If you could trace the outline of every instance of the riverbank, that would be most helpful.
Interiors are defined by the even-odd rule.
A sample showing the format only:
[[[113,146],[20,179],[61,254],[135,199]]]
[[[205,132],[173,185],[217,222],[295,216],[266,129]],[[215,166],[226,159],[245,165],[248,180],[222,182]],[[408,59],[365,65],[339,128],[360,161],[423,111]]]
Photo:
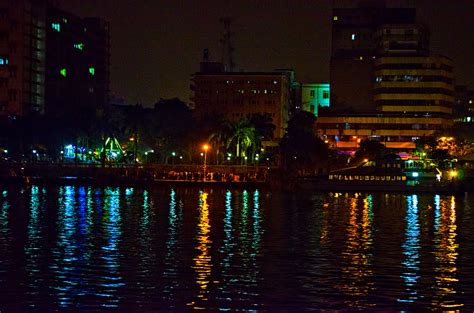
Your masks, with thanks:
[[[410,184],[406,181],[394,182],[370,181],[340,181],[328,180],[326,176],[303,177],[292,177],[283,172],[274,169],[237,166],[217,167],[210,167],[205,175],[198,166],[176,167],[165,166],[143,167],[109,167],[105,168],[97,167],[53,166],[2,166],[0,173],[0,184],[49,185],[75,185],[141,187],[164,186],[208,188],[256,188],[289,191],[320,192],[403,192],[408,193],[419,192],[458,193],[468,191],[474,191],[474,182],[470,179],[448,183],[437,183],[422,181],[416,184]]]

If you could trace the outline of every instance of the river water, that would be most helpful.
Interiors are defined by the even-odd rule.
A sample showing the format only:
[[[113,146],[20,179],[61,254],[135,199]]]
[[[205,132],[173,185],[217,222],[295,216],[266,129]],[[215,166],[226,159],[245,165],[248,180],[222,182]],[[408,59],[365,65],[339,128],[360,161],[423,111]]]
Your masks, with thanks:
[[[262,190],[251,190],[156,188],[145,189],[123,188],[12,186],[0,188],[0,312],[97,311],[155,312],[169,311],[178,312],[195,310],[216,311],[300,312],[326,310],[474,310],[474,195],[403,194],[375,193],[285,193]]]

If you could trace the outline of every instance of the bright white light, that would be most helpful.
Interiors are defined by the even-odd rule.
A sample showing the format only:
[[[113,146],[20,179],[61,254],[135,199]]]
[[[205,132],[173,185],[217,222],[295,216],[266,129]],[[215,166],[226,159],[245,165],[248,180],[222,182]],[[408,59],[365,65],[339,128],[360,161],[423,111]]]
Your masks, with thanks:
[[[412,175],[414,177],[419,177],[419,173],[417,172],[413,172]]]

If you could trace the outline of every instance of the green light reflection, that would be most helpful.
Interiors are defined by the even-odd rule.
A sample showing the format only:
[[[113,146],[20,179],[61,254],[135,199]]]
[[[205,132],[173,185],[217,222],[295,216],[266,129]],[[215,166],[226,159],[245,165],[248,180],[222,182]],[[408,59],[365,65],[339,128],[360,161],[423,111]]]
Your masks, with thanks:
[[[412,195],[407,197],[407,211],[405,219],[406,223],[405,232],[405,241],[402,246],[404,257],[402,264],[404,271],[401,276],[406,286],[406,296],[397,300],[400,302],[415,302],[418,298],[416,285],[420,277],[419,273],[420,269],[420,252],[421,248],[420,241],[420,236],[421,232],[420,228],[418,204],[418,199],[417,195]]]

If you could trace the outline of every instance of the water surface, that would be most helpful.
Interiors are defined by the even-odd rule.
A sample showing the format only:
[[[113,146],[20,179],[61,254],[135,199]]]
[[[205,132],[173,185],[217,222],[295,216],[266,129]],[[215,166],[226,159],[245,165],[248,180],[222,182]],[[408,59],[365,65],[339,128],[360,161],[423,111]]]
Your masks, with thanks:
[[[335,310],[428,310],[474,310],[474,267],[473,195],[460,195],[364,193],[284,193],[259,190],[247,190],[158,188],[154,189],[32,186],[27,188],[15,187],[0,187],[0,312],[21,311],[42,312],[53,311],[184,311],[191,310],[224,311],[306,311],[326,309]]]

